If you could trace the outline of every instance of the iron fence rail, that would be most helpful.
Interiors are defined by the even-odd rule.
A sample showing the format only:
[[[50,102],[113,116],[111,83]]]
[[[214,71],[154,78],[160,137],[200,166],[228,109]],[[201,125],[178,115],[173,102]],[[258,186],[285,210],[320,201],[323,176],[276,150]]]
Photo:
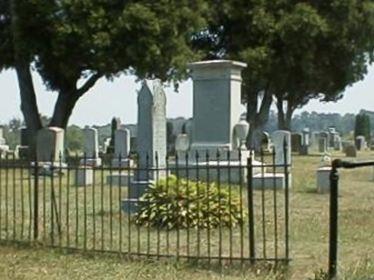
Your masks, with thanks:
[[[213,160],[208,153],[191,158],[165,158],[165,166],[160,166],[157,153],[152,167],[148,156],[146,166],[113,167],[111,163],[97,167],[85,166],[86,157],[81,158],[84,164],[63,164],[62,159],[46,168],[34,162],[16,160],[13,156],[0,160],[0,240],[32,243],[36,242],[53,247],[75,250],[115,253],[123,255],[197,260],[222,263],[267,261],[288,263],[290,259],[289,246],[289,165],[275,164],[275,153],[266,154],[261,152],[259,160],[265,164],[258,166],[251,157],[244,161],[240,159],[236,165],[232,166],[229,153],[225,160],[221,160],[219,155]],[[169,176],[164,177],[165,173],[175,175],[177,193],[182,192],[181,181],[186,180],[185,188],[191,188],[192,184],[200,185],[206,184],[208,193],[210,188],[228,192],[228,201],[219,198],[217,210],[209,203],[203,206],[198,200],[197,209],[207,207],[209,215],[218,217],[219,222],[217,227],[202,227],[200,223],[174,228],[139,224],[134,221],[135,214],[125,209],[124,204],[125,199],[132,199],[131,186],[141,172],[145,172],[154,185],[159,184],[161,178],[165,177],[167,192],[171,189]],[[233,226],[225,226],[222,220],[222,213],[220,209],[228,203],[231,212],[231,203],[234,197],[239,197],[238,202],[239,215],[243,222]],[[280,187],[275,175],[282,172],[284,180]],[[259,175],[260,187],[255,187],[253,178],[255,174]],[[191,211],[194,202],[187,198],[187,211]],[[177,207],[176,214],[185,215]],[[145,201],[146,208],[151,201]],[[271,179],[266,180],[266,173]]]

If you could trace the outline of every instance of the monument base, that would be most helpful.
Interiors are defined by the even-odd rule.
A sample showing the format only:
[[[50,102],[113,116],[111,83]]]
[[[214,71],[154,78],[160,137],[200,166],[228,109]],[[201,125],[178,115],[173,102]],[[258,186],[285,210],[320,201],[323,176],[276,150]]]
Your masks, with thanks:
[[[122,200],[122,209],[125,213],[132,214],[137,212],[139,208],[143,204],[147,202],[142,199],[143,195],[150,186],[154,184],[154,181],[148,180],[150,181],[132,181],[130,185],[129,184],[128,194],[128,198]]]
[[[107,176],[106,179],[106,184],[112,186],[116,186],[127,187],[129,184],[129,178],[130,180],[129,174],[125,174],[122,172],[121,174],[118,172],[114,173],[111,173],[113,174]]]
[[[228,161],[237,161],[240,159],[245,162],[251,155],[254,156],[254,151],[243,149],[229,149],[228,145],[198,145],[196,144],[191,147],[190,151],[182,153],[180,151],[178,156],[179,160],[185,160],[185,156],[184,156],[187,152],[188,156],[190,162],[196,161],[197,157],[199,161],[215,160]]]
[[[247,181],[248,168],[247,163],[247,157],[245,160],[239,161],[226,161],[222,160],[218,161],[198,162],[189,162],[187,166],[185,161],[184,165],[179,162],[178,165],[175,162],[170,164],[172,174],[178,176],[191,180],[196,181],[214,182],[215,181],[223,183],[228,183],[237,184],[246,183]],[[265,167],[262,168],[262,162],[252,160],[252,173],[253,175],[261,173],[266,171]]]
[[[128,158],[120,159],[118,158],[114,158],[112,161],[112,167],[117,168],[127,168],[133,166],[134,164],[133,160]]]
[[[252,181],[252,183],[253,189],[258,190],[263,190],[261,189],[268,190],[281,190],[285,189],[286,184],[285,179],[286,177],[284,173],[263,173],[265,174],[260,173],[253,176]],[[289,188],[291,185],[291,175],[289,175]]]
[[[147,204],[147,202],[142,199],[132,198],[126,198],[128,199],[123,199],[121,202],[121,210],[128,214],[134,214],[138,212],[140,208]]]
[[[94,167],[100,167],[102,164],[102,159],[100,158],[89,158],[85,159],[81,159],[80,161],[80,165],[84,165]]]
[[[35,165],[37,166],[38,174],[38,175],[43,176],[57,176],[61,174],[65,174],[67,166],[67,164],[66,163],[58,162],[32,162],[31,165],[33,167],[31,170],[31,174],[35,176]]]

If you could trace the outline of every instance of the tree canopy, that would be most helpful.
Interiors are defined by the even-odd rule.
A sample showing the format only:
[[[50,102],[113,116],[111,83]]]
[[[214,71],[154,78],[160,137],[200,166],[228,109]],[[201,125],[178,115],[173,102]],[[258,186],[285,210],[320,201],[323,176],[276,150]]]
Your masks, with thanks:
[[[20,64],[32,64],[41,76],[48,89],[56,91],[59,95],[51,122],[53,126],[66,127],[70,115],[78,99],[90,89],[101,77],[112,78],[122,73],[131,73],[140,78],[159,78],[165,81],[176,81],[184,77],[187,62],[196,58],[196,53],[191,51],[189,44],[189,38],[203,22],[199,12],[204,8],[204,1],[194,1],[180,0],[168,1],[164,0],[158,1],[145,0],[135,1],[105,0],[78,1],[62,0],[56,1],[26,0],[5,0],[0,7],[1,41],[6,43],[1,45],[0,50],[8,55],[0,60],[0,69],[15,68]],[[32,87],[30,82],[27,87]]]
[[[54,112],[49,125],[66,127],[72,111],[80,97],[89,91],[100,78],[112,79],[123,73],[131,73],[141,78],[159,78],[165,81],[178,81],[185,78],[186,63],[201,58],[221,58],[245,61],[249,66],[243,71],[243,100],[247,105],[247,119],[251,125],[250,142],[255,145],[269,116],[270,107],[275,98],[278,108],[278,123],[281,128],[288,128],[294,110],[304,105],[312,98],[320,98],[326,101],[334,101],[340,98],[345,88],[364,77],[368,64],[374,60],[374,4],[372,0],[223,0],[219,1],[207,0],[127,0],[56,0],[52,1],[34,0],[5,0],[0,2],[0,69],[14,68],[17,72],[22,103],[21,107],[28,127],[37,130],[42,126],[38,110],[30,72],[31,65],[38,71],[47,87],[58,94]]]
[[[243,99],[247,104],[247,120],[251,123],[252,133],[256,131],[261,132],[261,127],[266,123],[273,97],[277,97],[279,116],[283,114],[284,100],[290,105],[289,120],[294,109],[307,103],[309,99],[322,96],[325,101],[335,100],[340,97],[345,87],[363,78],[368,62],[372,62],[374,46],[374,3],[370,0],[344,0],[317,1],[251,0],[245,1],[237,0],[212,1],[213,8],[209,9],[209,24],[206,30],[196,35],[195,40],[196,48],[205,50],[206,58],[224,58],[245,61],[249,66],[243,73],[244,82],[243,89]]]

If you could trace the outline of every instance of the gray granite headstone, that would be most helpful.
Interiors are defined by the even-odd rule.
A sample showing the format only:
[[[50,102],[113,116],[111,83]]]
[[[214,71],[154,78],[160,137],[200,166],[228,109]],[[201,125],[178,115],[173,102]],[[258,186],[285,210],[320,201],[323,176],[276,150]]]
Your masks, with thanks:
[[[117,158],[121,158],[123,159],[128,157],[129,156],[130,148],[130,131],[127,129],[121,128],[115,131],[115,147],[114,156]]]
[[[345,150],[346,157],[357,157],[357,150],[355,146],[356,145],[350,145],[346,147]]]
[[[335,135],[334,144],[334,149],[337,151],[341,151],[342,149],[342,142],[341,137],[337,134]]]
[[[285,148],[285,144],[287,148],[287,152],[286,156],[287,160],[286,162],[287,164],[291,164],[291,134],[289,131],[281,130],[277,130],[279,131],[275,131],[272,135],[272,140],[274,144],[275,154],[275,164],[280,165],[286,164],[285,163],[285,153],[284,155]]]
[[[85,127],[83,131],[84,135],[84,150],[85,158],[82,159],[80,163],[83,165],[94,166],[101,166],[101,158],[99,158],[99,151],[98,134],[97,129],[93,128]]]
[[[327,152],[327,138],[323,137],[320,137],[318,140],[318,151],[321,153],[323,153]]]
[[[187,134],[179,134],[176,138],[175,147],[176,153],[177,151],[178,160],[182,162],[185,162],[186,160],[187,151],[189,150],[190,146],[190,140]]]
[[[317,176],[317,193],[321,194],[325,194],[330,192],[330,179],[331,167],[319,167],[316,174]]]
[[[98,134],[97,129],[93,128],[86,127],[83,131],[84,135],[84,153],[86,154],[87,158],[97,158],[98,156],[99,149],[98,140]]]
[[[301,133],[292,133],[291,135],[292,151],[293,152],[297,152],[297,153],[301,151],[302,143],[302,138],[303,138]]]
[[[320,132],[319,135],[318,145],[319,147],[319,152],[324,153],[327,151],[329,143],[329,133],[327,132]],[[323,141],[325,142],[324,146],[322,145]],[[323,139],[325,140],[320,140]]]
[[[64,130],[60,128],[56,127],[46,127],[48,128],[43,128],[38,131],[37,136],[37,162],[59,162],[61,156],[61,160],[65,159],[64,158]]]

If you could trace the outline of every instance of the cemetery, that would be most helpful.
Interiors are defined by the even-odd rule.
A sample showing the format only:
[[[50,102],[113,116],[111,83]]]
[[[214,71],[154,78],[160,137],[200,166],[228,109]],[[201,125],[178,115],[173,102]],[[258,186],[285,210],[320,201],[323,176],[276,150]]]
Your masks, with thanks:
[[[311,131],[306,127],[300,132],[278,130],[271,133],[263,132],[260,152],[251,151],[244,145],[250,125],[240,115],[240,71],[246,65],[232,61],[208,61],[191,64],[195,105],[193,118],[174,133],[174,154],[168,151],[166,106],[167,98],[160,80],[144,80],[138,92],[138,120],[135,128],[121,124],[121,119],[114,117],[110,126],[110,138],[105,138],[101,148],[98,129],[86,126],[82,130],[83,134],[82,153],[72,162],[64,148],[64,130],[53,127],[42,129],[37,135],[36,162],[28,153],[19,154],[20,147],[27,150],[29,141],[24,127],[20,131],[22,142],[18,149],[18,154],[9,149],[3,137],[2,145],[6,147],[0,161],[1,179],[0,198],[1,208],[0,219],[1,239],[7,240],[10,235],[17,240],[26,242],[32,239],[57,247],[108,252],[159,257],[172,255],[182,259],[199,256],[213,262],[231,261],[249,258],[253,263],[275,258],[279,261],[303,267],[302,254],[311,254],[308,261],[323,266],[320,260],[326,258],[329,217],[328,213],[332,158],[356,159],[369,156],[371,152],[364,136],[357,136],[354,141],[343,140],[334,127],[328,127],[323,131]],[[344,172],[342,181],[343,209],[349,215],[353,215],[357,198],[355,192],[370,198],[370,186],[374,171],[363,169],[359,181],[351,172]],[[356,258],[350,248],[363,246],[356,243],[344,245],[344,259]],[[208,98],[215,98],[216,93],[223,98],[217,113]],[[368,232],[360,231],[359,240],[369,240]],[[8,165],[17,158],[27,165]],[[342,224],[346,231],[352,231],[351,222]],[[218,83],[229,83],[228,87],[213,88]],[[223,118],[216,127],[211,125],[217,117]],[[362,189],[345,188],[353,182]],[[365,209],[372,207],[369,200],[361,205]],[[213,210],[217,205],[220,209],[218,217]],[[362,219],[371,213],[362,211]],[[211,96],[205,91],[212,87]]]
[[[41,1],[4,0],[0,5],[0,115],[0,279],[216,279],[305,280],[374,279],[374,132],[373,98],[369,94],[374,85],[374,7],[372,0],[320,1],[179,1]]]

